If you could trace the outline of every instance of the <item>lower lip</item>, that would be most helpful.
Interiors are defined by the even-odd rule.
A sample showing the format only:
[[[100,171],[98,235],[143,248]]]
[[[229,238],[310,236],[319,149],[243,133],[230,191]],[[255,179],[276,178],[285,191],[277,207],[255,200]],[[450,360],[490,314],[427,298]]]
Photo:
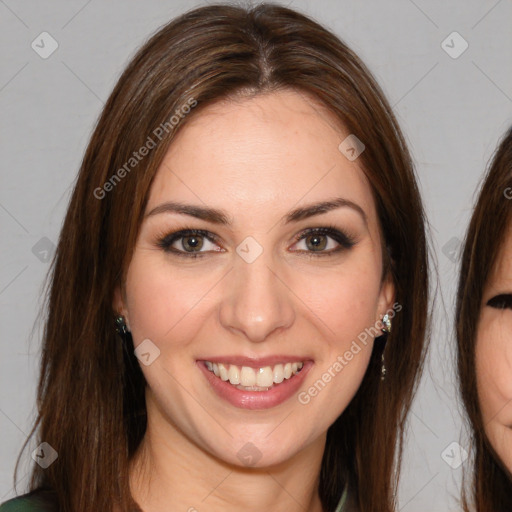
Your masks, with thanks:
[[[312,367],[313,361],[305,361],[302,370],[289,379],[285,379],[281,384],[274,384],[272,388],[267,391],[247,391],[238,389],[227,381],[223,381],[207,368],[204,361],[198,361],[196,362],[217,395],[236,407],[253,410],[272,408],[284,402],[297,392],[310,368]]]

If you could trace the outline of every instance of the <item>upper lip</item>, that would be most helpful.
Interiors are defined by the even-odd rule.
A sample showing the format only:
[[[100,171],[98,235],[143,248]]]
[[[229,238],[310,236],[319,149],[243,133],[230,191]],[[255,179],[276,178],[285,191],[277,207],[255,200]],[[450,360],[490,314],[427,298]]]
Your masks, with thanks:
[[[270,366],[281,363],[305,362],[311,359],[309,357],[284,355],[272,355],[259,358],[253,358],[236,355],[225,355],[227,356],[207,357],[199,360],[204,361],[208,361],[214,363],[223,363],[232,364],[238,366],[245,366],[255,368]]]

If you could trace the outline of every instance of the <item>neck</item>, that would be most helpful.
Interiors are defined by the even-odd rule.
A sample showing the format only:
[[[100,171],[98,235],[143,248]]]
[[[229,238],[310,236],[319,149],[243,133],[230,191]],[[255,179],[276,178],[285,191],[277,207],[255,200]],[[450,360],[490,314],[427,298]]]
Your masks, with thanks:
[[[151,412],[148,407],[148,424],[144,438],[130,464],[130,484],[132,496],[144,512],[199,512],[203,510],[214,512],[233,512],[241,510],[249,512],[261,512],[268,509],[277,512],[322,512],[318,489],[321,462],[325,445],[325,434],[298,452],[290,459],[269,467],[251,468],[229,464],[196,445],[174,425]]]

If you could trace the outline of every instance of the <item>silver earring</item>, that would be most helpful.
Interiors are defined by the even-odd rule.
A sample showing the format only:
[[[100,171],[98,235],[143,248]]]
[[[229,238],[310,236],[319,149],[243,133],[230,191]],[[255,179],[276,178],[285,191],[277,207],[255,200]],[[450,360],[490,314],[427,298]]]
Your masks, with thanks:
[[[392,328],[391,320],[388,314],[387,313],[383,316],[382,321],[383,325],[384,323],[384,327],[381,329],[383,333],[388,334],[392,333],[391,332],[391,326]]]
[[[118,315],[115,319],[116,329],[117,333],[119,333],[124,340],[125,336],[130,332],[127,327],[124,317],[122,315]]]
[[[381,329],[383,334],[389,335],[391,332],[392,325],[391,324],[391,319],[387,313],[382,317],[383,328]],[[387,371],[385,364],[384,349],[383,350],[381,356],[381,381],[384,381]]]

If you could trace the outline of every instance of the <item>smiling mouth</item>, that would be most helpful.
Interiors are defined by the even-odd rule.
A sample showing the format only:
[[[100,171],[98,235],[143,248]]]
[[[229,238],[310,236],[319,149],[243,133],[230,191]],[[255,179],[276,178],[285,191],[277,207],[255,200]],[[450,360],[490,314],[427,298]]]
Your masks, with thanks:
[[[253,368],[248,366],[242,366],[226,363],[215,363],[208,361],[204,361],[206,368],[217,377],[223,381],[228,382],[235,388],[245,391],[267,391],[280,384],[284,381],[292,378],[302,370],[304,363],[299,361],[291,363],[282,363],[271,366],[266,366],[257,368]]]

